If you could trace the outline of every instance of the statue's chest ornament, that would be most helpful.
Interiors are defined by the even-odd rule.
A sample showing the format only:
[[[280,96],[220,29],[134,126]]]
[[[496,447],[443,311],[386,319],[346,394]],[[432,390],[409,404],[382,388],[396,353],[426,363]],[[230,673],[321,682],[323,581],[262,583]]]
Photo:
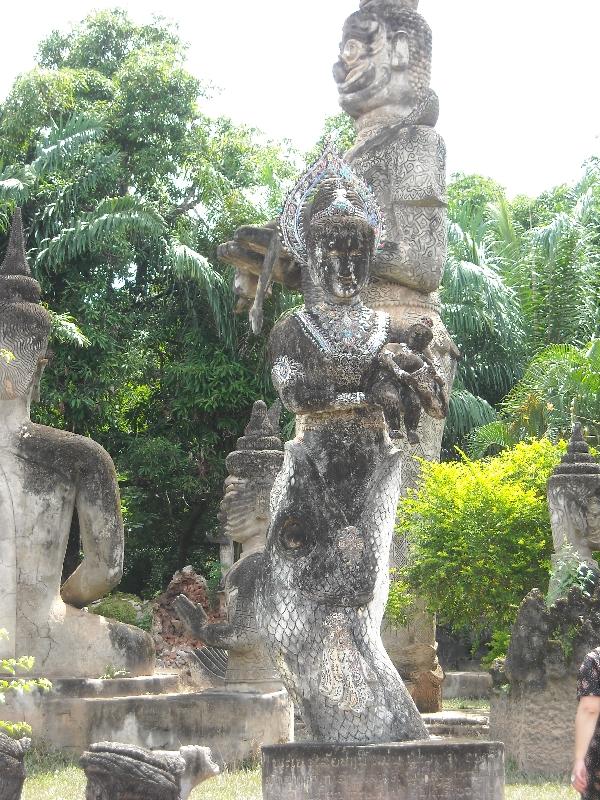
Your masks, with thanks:
[[[381,312],[375,312],[362,305],[357,308],[349,308],[345,306],[326,306],[320,305],[310,311],[301,310],[296,314],[303,329],[330,363],[336,378],[341,381],[360,382],[364,373],[370,366],[375,355],[387,343],[389,336],[389,317]]]

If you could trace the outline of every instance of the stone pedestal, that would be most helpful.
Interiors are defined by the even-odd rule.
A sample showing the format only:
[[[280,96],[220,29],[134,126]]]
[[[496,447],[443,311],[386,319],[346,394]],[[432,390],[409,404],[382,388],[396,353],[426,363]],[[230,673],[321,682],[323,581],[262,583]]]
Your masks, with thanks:
[[[490,735],[505,743],[507,755],[522,773],[533,775],[539,774],[551,776],[560,774],[567,775],[571,770],[575,729],[575,717],[577,709],[576,676],[572,675],[554,680],[549,680],[545,688],[537,691],[512,686],[509,692],[498,690],[492,692],[490,706]]]
[[[504,800],[504,746],[496,742],[424,741],[365,746],[314,744],[295,744],[263,748],[263,800],[406,800]]]
[[[116,741],[153,750],[177,750],[183,745],[201,744],[210,747],[216,761],[221,765],[233,765],[258,755],[261,745],[285,743],[293,739],[293,708],[285,691],[264,694],[210,690],[202,692],[180,692],[176,675],[160,675],[146,678],[124,678],[112,680],[57,680],[52,691],[46,695],[37,691],[20,696],[9,696],[1,711],[3,719],[27,721],[33,728],[35,742],[42,742],[50,748],[79,755],[93,743],[101,741]]]

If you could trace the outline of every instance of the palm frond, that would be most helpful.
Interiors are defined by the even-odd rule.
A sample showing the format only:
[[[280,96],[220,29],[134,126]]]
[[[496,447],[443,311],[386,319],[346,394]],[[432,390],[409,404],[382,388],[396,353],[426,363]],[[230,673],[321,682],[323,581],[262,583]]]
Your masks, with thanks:
[[[151,205],[136,197],[128,195],[123,197],[107,198],[101,201],[94,212],[81,214],[73,227],[67,228],[51,239],[42,241],[42,248],[37,255],[36,264],[55,267],[68,260],[77,258],[100,246],[103,242],[116,235],[144,237],[158,239],[164,235],[166,228],[163,218]]]
[[[78,114],[73,116],[62,126],[54,124],[48,129],[38,145],[36,156],[31,165],[36,174],[40,175],[55,170],[84,145],[98,140],[104,135],[104,127],[99,118],[84,114]]]
[[[513,447],[518,443],[519,438],[507,423],[501,420],[495,420],[473,430],[467,435],[465,443],[465,450],[470,458],[475,459],[479,459],[489,455],[493,455],[504,449]]]
[[[89,339],[83,333],[77,324],[76,320],[69,314],[65,313],[61,314],[48,309],[51,316],[51,329],[53,338],[60,342],[65,343],[75,344],[81,347],[87,347],[91,344]]]
[[[448,441],[459,442],[473,429],[487,424],[497,419],[497,412],[487,401],[462,388],[458,388],[453,391],[450,397],[449,412],[446,421],[445,435]]]

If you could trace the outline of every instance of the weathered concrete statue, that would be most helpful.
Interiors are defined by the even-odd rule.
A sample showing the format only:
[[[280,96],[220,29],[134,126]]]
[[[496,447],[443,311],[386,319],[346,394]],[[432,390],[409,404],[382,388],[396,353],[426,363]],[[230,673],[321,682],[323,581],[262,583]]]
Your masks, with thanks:
[[[31,423],[30,404],[36,396],[44,367],[50,331],[50,315],[40,304],[40,285],[32,278],[25,254],[20,211],[15,212],[9,244],[0,272],[0,626],[8,630],[9,640],[0,642],[0,656],[30,655],[36,658],[36,673],[46,676],[100,677],[109,663],[134,675],[152,673],[154,654],[151,638],[141,630],[84,612],[82,607],[106,594],[121,581],[124,541],[117,482],[113,464],[107,453],[91,439]],[[80,565],[61,588],[60,581],[72,519],[76,510],[84,555]]]
[[[574,427],[572,437],[567,452],[549,480],[547,495],[553,535],[554,553],[551,559],[555,568],[553,573],[558,580],[560,574],[559,563],[576,561],[589,567],[596,575],[600,575],[600,567],[591,552],[600,550],[600,465],[590,453],[583,436],[581,425],[577,423]],[[550,595],[554,595],[556,587],[551,582]]]
[[[17,741],[0,732],[0,800],[20,800],[25,777],[24,757],[31,745],[31,740],[26,738]]]
[[[242,546],[242,555],[225,575],[225,592],[228,616],[227,623],[209,624],[204,610],[182,595],[176,601],[177,612],[195,638],[200,639],[210,646],[229,651],[225,681],[227,688],[236,691],[252,691],[269,692],[281,690],[282,686],[265,647],[264,638],[258,629],[256,617],[256,582],[260,572],[270,516],[269,499],[274,480],[283,463],[283,448],[279,435],[278,420],[281,408],[279,402],[269,411],[263,401],[257,401],[254,405],[251,419],[244,436],[237,441],[237,450],[229,454],[226,460],[229,475],[225,483],[225,494],[221,507],[225,535]]]
[[[333,68],[341,107],[357,122],[357,143],[344,157],[373,190],[384,215],[385,236],[373,260],[371,282],[362,295],[365,305],[388,313],[394,323],[407,329],[424,321],[430,326],[430,352],[440,365],[450,392],[459,355],[441,320],[438,290],[441,281],[447,250],[446,207],[446,153],[444,141],[435,130],[439,109],[438,98],[430,87],[432,48],[431,30],[417,10],[419,0],[362,0],[359,10],[344,23],[339,59]],[[251,319],[255,330],[262,325],[262,303],[273,279],[293,289],[302,288],[307,307],[320,298],[287,247],[280,247],[273,226],[245,226],[237,230],[233,241],[220,246],[219,257],[236,267],[236,290],[240,296],[240,309],[252,304]],[[388,628],[384,635],[388,649],[423,711],[439,711],[442,674],[436,655],[435,624],[430,615],[417,612],[406,630]],[[403,455],[402,491],[414,486],[419,474],[417,457],[439,461],[444,421],[425,415],[416,418],[408,412],[395,440]],[[399,536],[392,541],[391,566],[403,566],[408,556],[406,542]]]
[[[417,709],[383,647],[380,630],[389,584],[389,552],[401,482],[401,452],[393,446],[383,413],[398,413],[404,388],[412,389],[427,414],[443,419],[448,407],[444,382],[433,365],[406,346],[406,330],[393,324],[387,314],[366,308],[360,297],[369,279],[374,252],[382,233],[380,212],[367,186],[336,156],[328,151],[303,177],[286,202],[280,223],[284,241],[323,299],[283,319],[274,327],[270,341],[273,381],[285,406],[297,415],[297,437],[286,445],[283,469],[276,480],[271,499],[272,520],[267,539],[259,595],[259,620],[268,639],[271,656],[311,735],[315,740],[350,743],[381,742],[425,738],[426,731]],[[387,342],[398,342],[395,352],[387,348]]]
[[[150,751],[131,745],[108,742],[94,744],[82,756],[80,761],[87,778],[86,800],[187,800],[194,787],[219,773],[219,767],[213,762],[210,748],[193,746],[182,746],[179,751]]]

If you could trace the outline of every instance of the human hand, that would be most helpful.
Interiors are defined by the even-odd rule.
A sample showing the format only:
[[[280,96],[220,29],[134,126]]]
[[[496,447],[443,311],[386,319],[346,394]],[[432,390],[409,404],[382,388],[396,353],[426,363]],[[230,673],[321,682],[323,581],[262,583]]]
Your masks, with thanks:
[[[588,782],[588,773],[583,759],[577,759],[574,763],[571,778],[571,782],[574,789],[582,794],[586,791]]]

